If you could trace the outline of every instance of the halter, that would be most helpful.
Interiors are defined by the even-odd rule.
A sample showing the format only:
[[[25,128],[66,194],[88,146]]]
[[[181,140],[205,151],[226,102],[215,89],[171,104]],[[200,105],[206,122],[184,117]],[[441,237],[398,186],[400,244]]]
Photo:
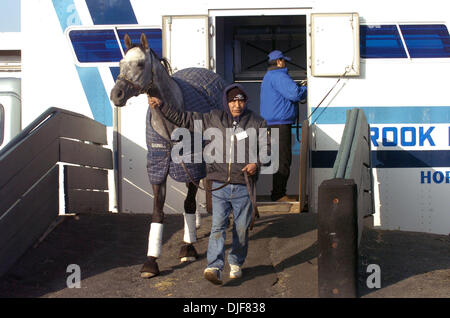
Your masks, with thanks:
[[[130,84],[138,93],[138,95],[146,93],[153,87],[153,77],[154,79],[153,68],[152,70],[152,79],[148,85],[144,87],[142,87],[131,80],[125,75],[123,74],[119,74],[117,78],[118,80],[122,80]]]

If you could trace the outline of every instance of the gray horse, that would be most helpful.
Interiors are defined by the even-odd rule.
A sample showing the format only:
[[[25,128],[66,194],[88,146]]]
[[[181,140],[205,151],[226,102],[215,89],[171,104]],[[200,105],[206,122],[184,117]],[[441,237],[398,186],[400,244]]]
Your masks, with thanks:
[[[143,94],[160,98],[165,103],[180,110],[203,112],[207,112],[215,108],[221,108],[222,91],[226,84],[220,76],[209,70],[197,68],[190,68],[178,71],[171,76],[169,63],[164,59],[160,59],[149,47],[146,36],[142,34],[140,40],[140,45],[133,45],[127,33],[124,38],[127,50],[125,56],[120,62],[120,73],[112,90],[110,98],[117,107],[123,107],[129,98]],[[171,175],[174,180],[187,183],[188,191],[184,204],[184,244],[181,248],[179,256],[182,261],[193,261],[199,257],[193,245],[196,241],[196,205],[195,198],[199,181],[206,176],[205,163],[176,163],[171,160],[171,149],[173,145],[171,134],[176,127],[169,122],[165,120],[159,109],[148,108],[146,123],[146,135],[148,151],[147,159],[147,171],[154,195],[154,202],[152,219],[150,227],[147,260],[141,268],[141,277],[149,278],[160,274],[156,260],[160,257],[161,251],[164,215],[163,208],[165,200],[167,175]]]

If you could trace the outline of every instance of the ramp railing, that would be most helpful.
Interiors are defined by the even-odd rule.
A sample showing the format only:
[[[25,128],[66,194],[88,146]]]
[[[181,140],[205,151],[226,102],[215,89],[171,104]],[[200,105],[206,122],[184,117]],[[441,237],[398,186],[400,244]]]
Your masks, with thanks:
[[[374,213],[373,196],[373,185],[371,163],[370,129],[363,110],[356,108],[347,111],[346,122],[340,146],[333,169],[333,178],[325,181],[319,186],[318,199],[318,232],[319,254],[318,263],[319,297],[357,297],[358,293],[357,285],[358,281],[358,248],[364,226],[364,219]]]
[[[56,108],[49,108],[6,145],[0,152],[0,276],[6,272],[47,229],[58,216],[60,208],[60,171],[64,170],[65,213],[107,212],[109,208],[107,169],[113,169],[112,151],[102,146],[107,144],[106,127],[99,123],[83,115]]]

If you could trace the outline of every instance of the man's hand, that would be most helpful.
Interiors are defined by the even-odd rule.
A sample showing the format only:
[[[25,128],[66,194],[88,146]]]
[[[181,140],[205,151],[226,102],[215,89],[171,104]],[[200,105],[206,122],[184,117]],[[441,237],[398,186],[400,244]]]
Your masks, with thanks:
[[[153,108],[158,107],[158,108],[162,106],[163,102],[162,100],[156,97],[150,96],[148,94],[148,102],[150,107]]]
[[[247,165],[241,170],[244,172],[246,171],[248,174],[249,175],[254,175],[257,171],[257,165],[255,163],[251,163]]]

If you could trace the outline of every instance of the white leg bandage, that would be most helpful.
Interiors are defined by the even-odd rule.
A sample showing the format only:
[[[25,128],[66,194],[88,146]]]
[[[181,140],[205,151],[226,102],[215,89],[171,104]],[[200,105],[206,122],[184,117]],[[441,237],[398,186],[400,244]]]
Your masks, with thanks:
[[[147,256],[152,256],[158,258],[160,257],[161,253],[162,240],[163,228],[163,224],[159,223],[151,223],[149,237],[148,247],[148,251]]]
[[[196,214],[195,212],[196,218],[196,229],[199,229],[201,225],[201,214],[199,210],[197,208]]]
[[[183,237],[184,242],[188,243],[192,243],[196,242],[196,214],[190,214],[184,213],[184,239]]]

